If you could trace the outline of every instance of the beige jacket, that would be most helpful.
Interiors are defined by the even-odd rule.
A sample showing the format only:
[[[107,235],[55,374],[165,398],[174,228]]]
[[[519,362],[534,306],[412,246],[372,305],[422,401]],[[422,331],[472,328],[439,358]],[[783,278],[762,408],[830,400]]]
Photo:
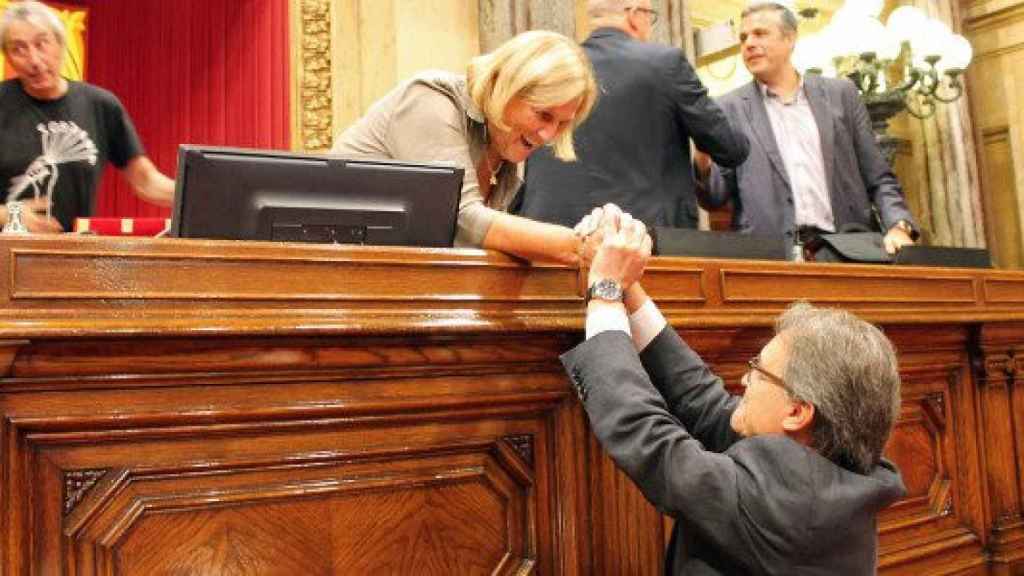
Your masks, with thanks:
[[[484,114],[472,103],[467,90],[465,77],[443,71],[434,70],[422,72],[402,83],[371,106],[367,113],[338,137],[331,152],[336,155],[357,158],[390,159],[415,162],[440,162],[453,163],[465,170],[460,202],[455,246],[480,247],[498,211],[507,211],[522,181],[515,165],[502,164],[497,173],[497,182],[486,199],[482,196],[477,178],[476,167],[487,147],[487,131]]]

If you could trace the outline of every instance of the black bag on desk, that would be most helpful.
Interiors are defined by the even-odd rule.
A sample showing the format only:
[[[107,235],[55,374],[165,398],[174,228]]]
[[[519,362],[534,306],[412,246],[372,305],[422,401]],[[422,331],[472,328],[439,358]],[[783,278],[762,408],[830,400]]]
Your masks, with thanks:
[[[837,262],[879,264],[887,264],[892,262],[892,257],[885,251],[882,234],[875,232],[855,232],[851,233],[824,234],[819,237],[812,248],[815,262]]]
[[[839,262],[928,266],[971,268],[992,268],[991,259],[988,250],[980,249],[912,245],[904,246],[893,256],[885,252],[881,233],[860,232],[858,233],[832,234],[820,236],[816,244],[815,261],[822,262]]]

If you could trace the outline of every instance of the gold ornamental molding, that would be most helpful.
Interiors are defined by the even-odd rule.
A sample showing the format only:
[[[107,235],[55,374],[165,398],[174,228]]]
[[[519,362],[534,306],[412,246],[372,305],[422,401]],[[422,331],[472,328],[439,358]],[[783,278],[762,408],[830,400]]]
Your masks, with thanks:
[[[292,62],[295,72],[293,80],[293,102],[292,109],[293,147],[304,151],[323,151],[330,148],[332,143],[331,17],[331,0],[292,0]]]
[[[979,33],[1007,27],[1018,23],[1024,20],[1024,1],[1016,0],[1003,0],[999,2],[987,2],[968,9],[964,19],[965,28],[972,33]]]
[[[64,485],[63,493],[64,497],[63,510],[65,516],[69,515],[81,501],[85,496],[108,471],[107,469],[91,469],[87,470],[75,470],[65,471],[63,475]]]

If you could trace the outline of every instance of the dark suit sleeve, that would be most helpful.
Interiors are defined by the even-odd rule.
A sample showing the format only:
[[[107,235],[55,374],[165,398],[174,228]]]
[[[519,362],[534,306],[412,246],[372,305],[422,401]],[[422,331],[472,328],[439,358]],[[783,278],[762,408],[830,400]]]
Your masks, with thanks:
[[[849,115],[854,144],[861,176],[870,199],[877,208],[882,219],[883,232],[889,230],[898,220],[906,220],[917,230],[917,225],[906,204],[901,187],[892,169],[883,157],[876,141],[867,109],[852,82],[844,81],[843,86],[843,105]]]
[[[749,143],[744,133],[733,127],[718,104],[711,98],[690,64],[681,51],[670,53],[670,60],[667,64],[666,68],[670,97],[674,100],[678,116],[699,149],[709,154],[717,164],[731,167],[739,165],[746,159],[749,149]]]
[[[644,368],[673,415],[708,449],[715,452],[722,452],[740,438],[731,428],[730,419],[740,400],[727,392],[721,379],[710,371],[706,364],[679,336],[671,326],[667,326],[639,355]]]
[[[618,331],[608,331],[589,339],[562,356],[562,361],[579,391],[595,434],[612,459],[638,486],[651,503],[670,514],[679,515],[699,524],[725,526],[736,517],[738,468],[729,456],[707,451],[669,411],[664,400],[647,375],[628,335]]]
[[[703,207],[709,209],[721,207],[738,194],[738,188],[736,168],[721,167],[713,162],[707,179],[699,179],[695,191],[697,197]]]

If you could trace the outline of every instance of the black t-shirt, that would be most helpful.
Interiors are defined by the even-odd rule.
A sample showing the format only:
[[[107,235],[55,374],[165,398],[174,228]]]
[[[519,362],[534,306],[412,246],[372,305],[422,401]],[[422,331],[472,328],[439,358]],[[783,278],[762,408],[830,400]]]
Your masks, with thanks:
[[[0,188],[3,200],[26,199],[33,197],[34,189],[26,180],[34,182],[41,195],[45,195],[52,185],[53,214],[66,230],[71,230],[75,218],[92,215],[94,205],[94,194],[107,161],[122,169],[130,160],[145,153],[132,122],[116,97],[106,90],[84,83],[69,81],[67,93],[59,99],[50,101],[36,100],[26,93],[17,79],[0,82]],[[95,156],[94,165],[86,159],[67,161],[70,156]],[[21,185],[25,188],[14,199],[8,196]],[[56,172],[48,161],[57,157]]]

